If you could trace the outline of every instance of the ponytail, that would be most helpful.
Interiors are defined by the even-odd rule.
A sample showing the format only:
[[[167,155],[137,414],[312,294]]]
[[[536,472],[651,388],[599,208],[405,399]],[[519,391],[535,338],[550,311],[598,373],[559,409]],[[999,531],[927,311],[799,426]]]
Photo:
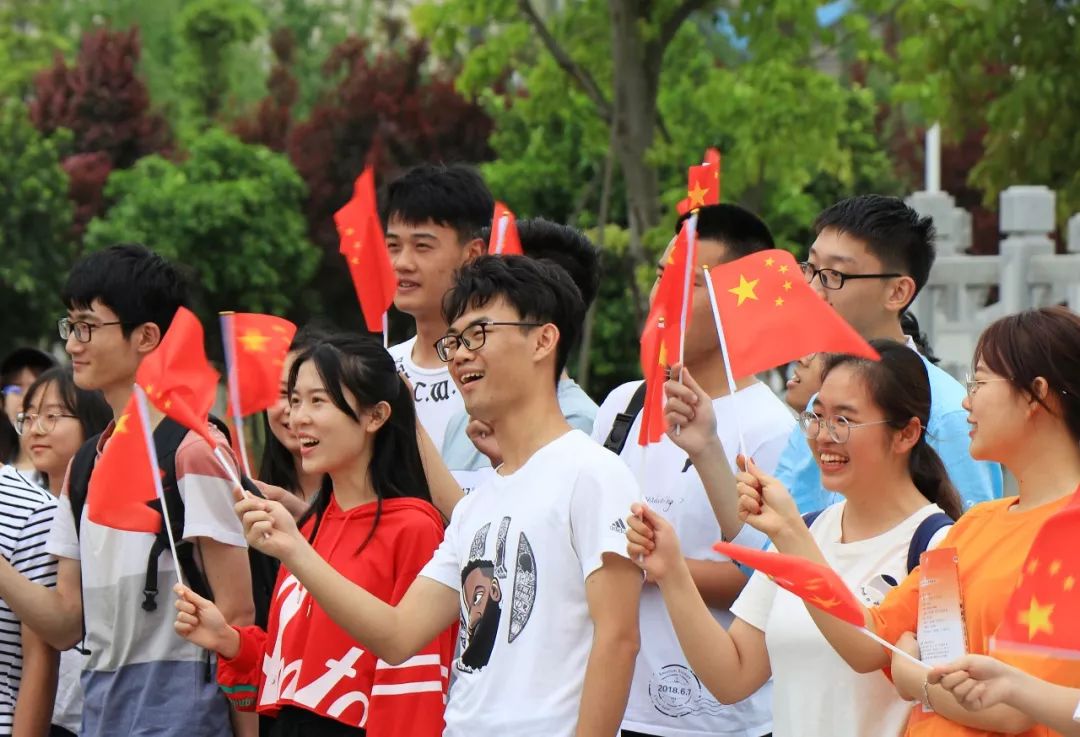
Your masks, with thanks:
[[[935,450],[926,442],[925,429],[910,452],[908,464],[910,475],[915,486],[926,499],[941,508],[944,513],[954,520],[958,519],[963,512],[961,499],[955,487],[951,482],[943,462]]]

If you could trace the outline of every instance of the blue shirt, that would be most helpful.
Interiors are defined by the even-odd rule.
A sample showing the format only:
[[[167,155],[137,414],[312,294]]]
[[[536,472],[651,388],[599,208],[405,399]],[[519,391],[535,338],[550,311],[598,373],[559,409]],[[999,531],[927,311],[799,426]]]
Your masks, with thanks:
[[[461,410],[452,416],[447,424],[441,451],[442,458],[449,470],[457,476],[459,472],[477,471],[491,467],[491,461],[476,448],[465,432],[470,418],[465,410]],[[573,379],[565,378],[559,381],[557,389],[557,399],[567,422],[574,428],[591,435],[598,407],[583,389]]]
[[[927,369],[931,392],[931,408],[926,432],[928,441],[942,459],[952,482],[961,496],[965,510],[974,504],[1002,497],[1003,491],[1002,471],[998,464],[976,461],[970,456],[967,413],[961,405],[965,395],[965,388],[944,370],[926,360],[920,354]],[[781,456],[775,475],[790,491],[800,511],[804,513],[820,510],[842,499],[841,495],[823,488],[818,466],[801,428],[797,426],[789,436],[787,446]]]

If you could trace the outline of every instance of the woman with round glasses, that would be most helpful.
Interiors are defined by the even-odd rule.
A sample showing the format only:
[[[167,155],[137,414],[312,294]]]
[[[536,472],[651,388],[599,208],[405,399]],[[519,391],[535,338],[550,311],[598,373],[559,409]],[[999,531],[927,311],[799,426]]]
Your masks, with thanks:
[[[990,325],[978,339],[964,406],[969,415],[972,457],[1002,463],[1018,481],[1019,495],[976,505],[960,518],[940,544],[955,549],[967,648],[970,654],[988,654],[992,637],[1005,615],[1007,604],[1023,576],[1037,576],[1047,601],[1030,600],[1024,613],[1029,635],[1066,631],[1077,624],[1054,610],[1056,601],[1076,596],[1075,583],[1079,576],[1060,560],[1026,560],[1034,539],[1048,518],[1070,505],[1080,502],[1080,315],[1055,306],[1008,316]],[[906,699],[919,702],[912,710],[906,734],[915,737],[987,737],[1004,733],[1043,737],[1049,732],[1015,708],[1000,704],[971,712],[942,686],[927,684],[928,671],[900,657],[893,657],[853,627],[813,610],[810,615],[834,649],[856,671],[867,674],[889,666],[898,692]],[[806,535],[789,509],[786,495],[771,479],[742,478],[739,501],[749,523],[768,532],[781,551],[822,561],[813,537]],[[918,658],[920,649],[914,635],[919,622],[919,574],[913,573],[887,594],[882,603],[866,611],[866,627]],[[1080,661],[997,654],[1032,674],[1058,684],[1080,686]]]
[[[822,511],[811,523],[808,534],[855,594],[868,606],[879,603],[889,589],[905,577],[913,539],[925,521],[944,512],[956,517],[961,503],[936,452],[927,444],[923,431],[930,411],[930,386],[924,363],[913,351],[894,341],[873,341],[882,359],[876,362],[845,355],[824,355],[823,382],[812,411],[803,414],[801,424],[828,487],[842,493],[846,499]],[[681,645],[695,673],[721,703],[735,703],[773,679],[773,733],[778,737],[855,737],[899,735],[910,710],[882,673],[856,674],[837,656],[815,625],[801,601],[756,572],[731,609],[736,618],[727,631],[708,613],[691,579],[671,526],[647,507],[629,519],[628,552],[659,585]],[[808,531],[789,495],[779,492],[787,519]],[[691,423],[709,422],[707,403],[699,403],[688,414]]]
[[[111,409],[100,392],[83,390],[75,385],[71,367],[58,367],[43,372],[28,389],[23,399],[22,410],[16,417],[16,427],[30,453],[35,467],[42,476],[49,491],[59,497],[70,460],[85,441],[103,431],[112,418]],[[55,700],[52,713],[52,735],[77,734],[81,721],[83,698],[79,681],[84,657],[76,648],[61,653]]]

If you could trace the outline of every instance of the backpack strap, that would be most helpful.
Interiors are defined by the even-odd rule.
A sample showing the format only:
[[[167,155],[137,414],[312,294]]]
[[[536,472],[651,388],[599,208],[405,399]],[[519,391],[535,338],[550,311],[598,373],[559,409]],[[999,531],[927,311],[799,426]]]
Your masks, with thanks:
[[[807,528],[810,528],[813,523],[821,514],[823,510],[819,510],[811,512],[802,515],[803,521]]]
[[[72,459],[68,474],[68,484],[67,488],[77,539],[80,533],[82,512],[86,502],[90,477],[97,459],[97,446],[100,441],[101,432],[84,442]]]
[[[929,516],[922,521],[917,528],[910,542],[907,557],[907,569],[909,573],[919,566],[921,554],[927,550],[934,536],[944,528],[954,524],[954,520],[946,514],[940,512]]]
[[[212,599],[212,593],[195,560],[195,546],[184,539],[184,503],[179,491],[176,470],[176,452],[187,435],[188,429],[166,416],[153,432],[159,467],[162,473],[162,486],[166,509],[177,552],[177,562],[188,586],[199,595]],[[158,561],[161,554],[170,548],[168,532],[164,523],[155,539],[148,556],[145,575],[142,608],[147,612],[156,610],[158,590]],[[150,505],[161,512],[161,502],[156,500]]]
[[[647,387],[646,381],[642,381],[632,396],[624,411],[616,415],[609,433],[604,443],[604,447],[617,455],[621,453],[627,441],[630,431],[635,419],[642,409],[644,404]]]

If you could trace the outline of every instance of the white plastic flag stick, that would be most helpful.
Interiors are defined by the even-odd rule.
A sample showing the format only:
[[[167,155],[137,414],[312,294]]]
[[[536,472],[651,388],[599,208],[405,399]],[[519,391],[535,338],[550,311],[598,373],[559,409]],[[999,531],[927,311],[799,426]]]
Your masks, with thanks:
[[[156,494],[161,505],[161,514],[168,538],[170,550],[173,558],[174,566],[178,583],[182,586],[184,585],[167,507],[164,495],[153,436],[149,410],[146,395],[142,388],[136,384],[134,390],[141,425],[144,435],[145,443],[148,450],[148,461],[150,465]]]
[[[695,209],[686,223],[687,232],[683,290],[683,296],[680,315],[680,338],[678,354],[678,360],[680,364],[680,369],[678,379],[679,383],[683,383],[685,346],[690,297],[690,291],[692,286],[695,263],[696,228],[698,217],[698,213]],[[681,426],[676,426],[674,434],[679,435],[681,431]]]
[[[232,312],[224,312],[219,315],[222,334],[226,368],[226,381],[229,398],[240,457],[242,470],[246,476],[251,477],[252,473],[247,453],[244,430],[244,422],[240,409],[238,378],[235,359],[236,338]],[[217,458],[231,476],[235,476],[230,465],[221,461],[221,457]]]
[[[719,311],[717,299],[708,266],[703,266],[705,277],[705,283],[709,297],[711,309],[718,335],[729,391],[733,402],[737,402],[735,379],[733,375],[725,333]],[[738,411],[732,411],[734,418],[739,440],[739,454],[746,456],[746,447]]]
[[[382,340],[384,349],[388,349],[389,344],[388,312],[384,312],[382,316]]]
[[[876,642],[893,652],[901,656],[910,662],[929,671],[932,666],[919,660],[911,655],[885,640],[865,627],[857,627],[858,630]]]
[[[505,236],[509,225],[509,216],[505,213],[503,213],[500,218],[498,223],[496,239],[495,254],[502,254],[503,252]]]

